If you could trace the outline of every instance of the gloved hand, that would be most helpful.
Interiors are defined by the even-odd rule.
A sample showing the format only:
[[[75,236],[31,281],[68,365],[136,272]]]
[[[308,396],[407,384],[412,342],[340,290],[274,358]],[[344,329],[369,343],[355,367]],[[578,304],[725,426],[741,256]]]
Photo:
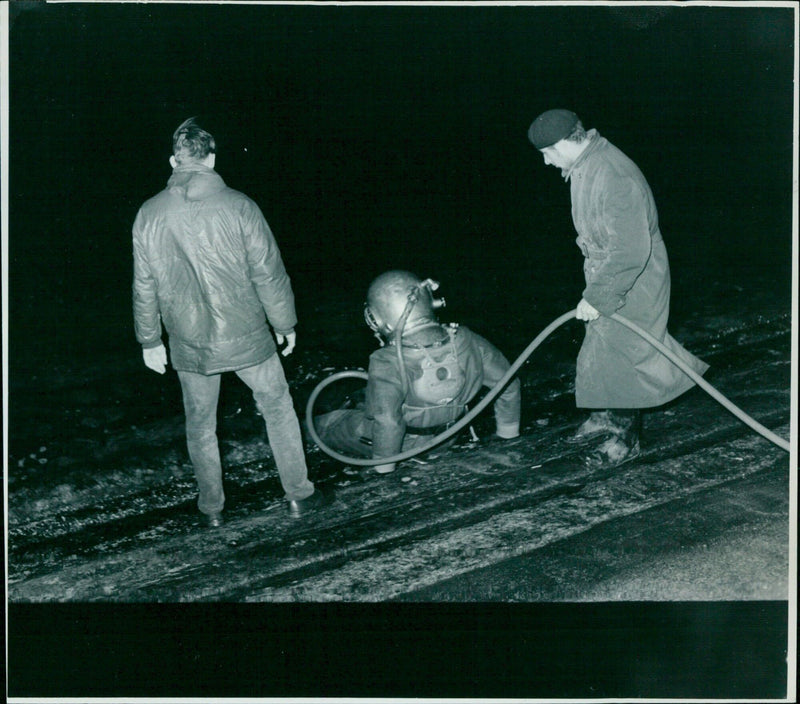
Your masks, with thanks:
[[[165,345],[161,344],[159,346],[151,348],[143,348],[143,357],[145,365],[150,369],[160,374],[164,374],[166,370],[167,358],[167,354]]]
[[[589,321],[593,321],[600,317],[600,313],[592,305],[582,298],[576,308],[576,317],[578,320]]]
[[[496,431],[497,436],[503,439],[511,439],[519,437],[519,422],[511,423],[497,424]]]
[[[286,346],[281,353],[284,357],[292,353],[295,347],[296,341],[296,332],[292,332],[285,335],[276,333],[276,338],[279,346],[283,344],[286,340]]]

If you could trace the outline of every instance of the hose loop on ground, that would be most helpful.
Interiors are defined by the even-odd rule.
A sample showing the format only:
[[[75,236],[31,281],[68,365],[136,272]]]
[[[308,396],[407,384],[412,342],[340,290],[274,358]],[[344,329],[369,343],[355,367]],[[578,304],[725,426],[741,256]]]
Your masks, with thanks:
[[[345,378],[369,379],[367,373],[359,370],[342,371],[332,374],[317,385],[312,392],[306,406],[306,424],[310,436],[325,454],[345,464],[366,467],[399,462],[430,451],[458,433],[486,408],[504,389],[531,355],[549,335],[562,325],[576,316],[574,309],[555,319],[537,335],[517,358],[497,384],[483,397],[479,403],[447,430],[431,439],[429,443],[391,456],[373,459],[351,457],[338,452],[325,444],[316,431],[313,413],[314,405],[321,392],[329,385]],[[707,382],[658,340],[635,324],[615,312],[610,317],[643,338],[683,371],[699,386],[727,409],[758,433],[783,450],[790,452],[789,442],[772,432],[745,413]]]

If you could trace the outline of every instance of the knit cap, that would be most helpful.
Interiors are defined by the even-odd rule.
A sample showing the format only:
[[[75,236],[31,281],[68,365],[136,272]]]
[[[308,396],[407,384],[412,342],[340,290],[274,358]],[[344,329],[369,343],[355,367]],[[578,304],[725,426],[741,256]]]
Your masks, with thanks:
[[[528,137],[535,147],[540,150],[553,145],[560,140],[568,136],[579,120],[578,116],[572,111],[561,109],[552,109],[541,114],[532,123],[528,131]]]

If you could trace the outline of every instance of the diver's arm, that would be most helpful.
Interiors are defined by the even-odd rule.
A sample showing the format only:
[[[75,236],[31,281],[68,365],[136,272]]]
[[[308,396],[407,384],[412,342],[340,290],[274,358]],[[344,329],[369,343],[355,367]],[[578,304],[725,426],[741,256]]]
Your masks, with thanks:
[[[494,412],[496,424],[496,434],[503,439],[511,439],[519,436],[521,407],[521,385],[518,378],[514,378],[508,384],[505,389],[497,398],[494,403]],[[503,377],[511,366],[502,353],[489,341],[473,332],[482,357],[484,376],[484,385],[492,389]]]

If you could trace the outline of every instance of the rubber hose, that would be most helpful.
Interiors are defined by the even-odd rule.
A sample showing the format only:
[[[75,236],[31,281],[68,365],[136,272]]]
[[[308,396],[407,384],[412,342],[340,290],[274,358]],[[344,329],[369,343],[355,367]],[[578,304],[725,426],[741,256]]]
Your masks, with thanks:
[[[789,442],[763,426],[735,405],[664,345],[649,333],[625,318],[614,312],[610,317],[628,328],[644,339],[664,355],[685,373],[699,386],[732,413],[758,433],[786,452],[790,452],[790,446]]]
[[[399,462],[429,451],[462,430],[499,395],[532,353],[553,331],[576,315],[573,309],[553,321],[533,340],[494,387],[482,398],[480,402],[453,425],[442,433],[433,437],[429,443],[391,456],[376,459],[356,458],[339,453],[326,445],[316,432],[313,420],[313,405],[320,393],[328,384],[347,377],[368,379],[368,374],[360,371],[345,371],[337,373],[325,379],[313,390],[306,407],[306,423],[308,431],[315,443],[328,455],[346,464],[357,466],[372,466]]]
[[[314,403],[324,388],[344,378],[368,379],[368,373],[361,371],[342,371],[329,376],[317,385],[310,396],[306,406],[306,423],[309,434],[322,451],[343,463],[356,466],[372,466],[399,462],[429,451],[462,430],[497,397],[531,355],[553,331],[576,316],[574,309],[556,318],[538,334],[518,357],[498,383],[482,398],[480,402],[451,427],[435,437],[427,444],[387,457],[369,459],[352,457],[338,452],[326,445],[316,432],[313,413]],[[790,452],[789,443],[750,417],[725,397],[654,337],[630,321],[615,313],[610,317],[627,327],[640,336],[662,353],[716,400],[764,437],[785,451]]]

